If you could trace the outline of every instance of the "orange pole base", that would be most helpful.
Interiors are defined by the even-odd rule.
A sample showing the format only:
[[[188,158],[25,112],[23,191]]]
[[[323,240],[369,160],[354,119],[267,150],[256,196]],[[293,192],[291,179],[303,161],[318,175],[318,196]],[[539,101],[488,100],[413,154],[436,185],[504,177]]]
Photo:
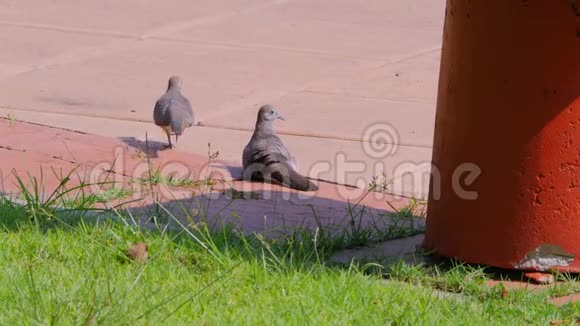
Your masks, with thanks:
[[[569,0],[507,1],[503,0],[467,1],[447,0],[434,141],[433,164],[438,176],[432,175],[428,208],[427,228],[424,246],[442,255],[470,262],[512,269],[544,271],[552,269],[580,272],[580,20]],[[472,163],[471,172],[467,172],[464,163]]]

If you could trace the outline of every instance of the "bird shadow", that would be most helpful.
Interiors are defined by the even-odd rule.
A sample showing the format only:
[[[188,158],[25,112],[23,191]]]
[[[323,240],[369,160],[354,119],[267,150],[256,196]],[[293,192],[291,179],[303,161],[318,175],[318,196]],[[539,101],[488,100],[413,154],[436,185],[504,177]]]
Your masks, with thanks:
[[[243,179],[243,167],[239,166],[231,165],[229,165],[226,164],[221,167],[224,168],[229,172],[229,173],[232,179],[238,181]]]
[[[153,140],[148,140],[147,142],[139,140],[134,137],[119,137],[119,140],[131,147],[148,155],[152,158],[159,158],[159,152],[169,149],[164,142],[157,141]]]

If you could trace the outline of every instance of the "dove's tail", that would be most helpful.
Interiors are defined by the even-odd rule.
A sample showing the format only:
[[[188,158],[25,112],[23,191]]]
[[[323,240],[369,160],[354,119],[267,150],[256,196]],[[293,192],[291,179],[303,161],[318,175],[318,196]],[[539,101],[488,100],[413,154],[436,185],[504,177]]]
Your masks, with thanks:
[[[305,191],[315,191],[319,189],[318,186],[313,183],[293,169],[290,165],[285,162],[277,162],[277,163],[265,166],[261,164],[249,167],[244,170],[244,179],[248,180],[265,182],[285,186],[296,190]]]
[[[288,174],[285,174],[289,177],[285,178],[283,177],[278,180],[282,184],[294,189],[302,191],[316,191],[319,189],[318,186],[313,183],[304,176],[303,176],[289,166],[287,165]],[[283,176],[282,172],[279,176]],[[276,174],[273,175],[276,176]]]

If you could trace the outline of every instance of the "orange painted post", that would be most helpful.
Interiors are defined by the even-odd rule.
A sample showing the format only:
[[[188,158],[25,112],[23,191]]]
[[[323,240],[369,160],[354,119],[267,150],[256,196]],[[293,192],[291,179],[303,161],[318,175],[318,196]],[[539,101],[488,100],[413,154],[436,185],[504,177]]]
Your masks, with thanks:
[[[547,270],[551,268],[580,272],[580,16],[570,0],[489,0],[485,1],[447,0],[433,152],[434,168],[440,175],[432,178],[424,247],[436,250],[439,254],[470,262],[505,268],[528,270]]]

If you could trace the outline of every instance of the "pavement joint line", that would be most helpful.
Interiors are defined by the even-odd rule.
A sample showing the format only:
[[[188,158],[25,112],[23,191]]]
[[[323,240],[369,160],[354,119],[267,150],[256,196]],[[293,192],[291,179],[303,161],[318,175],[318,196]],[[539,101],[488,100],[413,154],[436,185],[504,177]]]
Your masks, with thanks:
[[[295,132],[284,130],[279,129],[275,132],[278,134],[300,137],[311,138],[325,139],[347,141],[361,143],[371,143],[369,140],[353,137],[333,135],[315,133],[299,132]],[[242,131],[253,132],[253,129],[249,128],[237,127],[220,125],[216,124],[207,124],[200,121],[196,127],[204,127],[218,129],[235,130]],[[416,148],[427,148],[431,150],[432,146],[428,145],[405,143],[398,143],[397,146]],[[376,143],[379,144],[393,144],[384,142],[382,143]]]
[[[64,111],[57,110],[43,109],[38,109],[18,107],[2,105],[0,105],[0,109],[10,111],[35,112],[41,113],[62,115],[69,116],[75,116],[89,118],[105,119],[121,121],[137,122],[148,123],[152,123],[152,120],[148,120],[137,118],[115,117],[109,115],[103,114],[76,113],[72,113]]]
[[[193,44],[205,45],[222,47],[234,49],[248,49],[257,50],[264,49],[268,50],[289,51],[305,54],[315,54],[328,57],[361,60],[365,59],[353,56],[336,56],[327,52],[309,49],[290,48],[273,46],[258,44],[243,44],[205,40],[201,39],[193,39],[159,35],[156,33],[152,35],[147,35],[147,32],[142,35],[107,31],[58,26],[59,25],[34,24],[5,21],[0,21],[0,25],[23,28],[41,30],[53,31],[66,33],[87,35],[94,36],[107,36],[115,38],[127,39],[137,41],[147,41],[147,40]],[[372,61],[380,61],[384,63],[384,59],[371,60]]]
[[[371,74],[377,70],[387,66],[391,64],[404,62],[419,57],[428,55],[436,51],[440,51],[442,47],[438,46],[436,47],[431,47],[409,53],[405,55],[398,56],[398,58],[386,63],[384,62],[374,62],[375,64],[371,67],[361,68],[358,73],[358,75],[366,75]],[[276,95],[268,94],[269,99],[280,99],[290,94],[308,91],[312,87],[328,81],[333,81],[337,78],[327,78],[329,79],[315,80],[311,80],[300,86],[292,90],[277,93]],[[213,113],[205,117],[207,119],[212,119],[222,117],[227,114],[240,111],[244,109],[243,105],[238,106],[230,109],[226,108],[220,108]],[[249,98],[244,98],[242,102],[248,102]],[[255,105],[256,100],[249,101],[254,105]],[[407,101],[410,103],[417,103],[412,101]],[[403,103],[403,101],[395,103]],[[227,105],[231,107],[231,104]]]
[[[196,39],[167,36],[155,36],[148,39],[159,41],[173,42],[189,44],[193,44],[211,46],[237,50],[268,50],[284,52],[291,52],[297,54],[318,56],[324,58],[330,58],[363,62],[367,62],[371,63],[376,62],[382,65],[388,64],[388,60],[384,58],[365,58],[357,56],[342,55],[314,49],[285,47],[273,45],[250,43],[240,44],[242,43],[213,41],[202,39]]]
[[[58,112],[49,110],[35,109],[29,109],[4,106],[0,105],[0,110],[31,112],[37,112],[41,113],[62,115],[74,117],[75,116],[89,118],[106,119],[118,121],[122,121],[144,123],[152,124],[152,121],[143,119],[132,119],[121,117],[113,117],[105,115],[91,114],[73,114],[66,112]],[[279,134],[298,137],[313,138],[334,140],[355,142],[362,143],[364,142],[371,143],[367,140],[362,140],[358,138],[333,135],[303,133],[280,130],[276,132]],[[206,124],[202,122],[198,122],[194,127],[202,127],[212,129],[231,130],[242,131],[252,133],[254,129],[240,127]],[[433,147],[429,145],[403,143],[399,143],[398,146],[414,148],[425,148],[430,149]],[[73,130],[69,130],[77,132],[84,133],[83,131]],[[21,122],[33,123],[34,122],[22,121]],[[63,129],[65,128],[54,127],[54,128]]]
[[[28,152],[25,149],[17,148],[7,145],[6,146],[2,145],[0,145],[0,150],[12,151],[19,152]]]
[[[10,79],[17,76],[49,69],[60,66],[64,66],[77,63],[81,63],[95,59],[112,55],[117,53],[126,51],[135,46],[141,44],[142,40],[137,36],[122,33],[80,29],[73,28],[73,29],[51,25],[10,23],[0,21],[0,25],[5,25],[26,28],[45,30],[49,30],[67,33],[71,33],[94,36],[113,36],[114,38],[109,42],[97,46],[79,47],[74,48],[69,51],[61,53],[51,57],[41,59],[37,63],[30,65],[28,69],[23,69],[14,73],[1,76],[0,80]],[[118,42],[123,39],[127,42]]]
[[[412,59],[430,54],[437,51],[441,51],[441,46],[437,45],[425,48],[415,51],[396,55],[390,58],[386,57],[362,57],[351,55],[337,55],[334,53],[313,49],[305,48],[295,48],[272,45],[251,43],[244,43],[244,44],[232,42],[215,41],[200,39],[185,38],[169,36],[154,36],[147,39],[159,41],[174,42],[222,47],[225,48],[241,50],[241,49],[258,50],[274,50],[284,52],[293,52],[303,54],[316,55],[324,57],[347,60],[352,60],[362,62],[375,63],[380,64],[374,69],[382,68],[391,64],[404,62]]]
[[[199,25],[208,25],[222,22],[232,17],[244,15],[257,11],[291,2],[294,0],[275,0],[273,1],[265,2],[260,4],[223,13],[199,17],[173,24],[158,28],[152,31],[148,32],[142,34],[141,38],[146,39],[162,35],[162,34],[173,33]]]
[[[57,160],[63,162],[75,165],[76,165],[80,164],[74,160],[70,160],[63,158],[63,157],[50,154],[39,151],[30,151],[26,149],[20,148],[15,148],[8,145],[4,146],[5,145],[0,145],[0,150],[4,150],[9,151],[24,153],[29,153],[33,152],[40,155]]]
[[[208,22],[221,21],[228,18],[253,12],[259,10],[286,3],[293,1],[291,0],[275,0],[246,8],[235,10],[224,13],[193,18],[181,21],[181,22],[162,25],[139,34],[119,32],[115,31],[106,31],[102,30],[81,28],[69,26],[69,27],[47,24],[42,24],[19,22],[0,20],[0,25],[34,29],[39,29],[80,34],[91,35],[109,36],[118,38],[122,38],[138,40],[144,40],[161,34],[178,32],[182,30],[190,28],[197,25],[203,25]]]
[[[69,27],[49,24],[30,23],[0,20],[0,25],[23,28],[44,30],[95,36],[107,36],[117,38],[128,39],[142,41],[154,37],[159,34],[170,33],[174,33],[198,25],[202,25],[208,21],[213,21],[217,18],[228,18],[249,13],[266,8],[294,1],[292,0],[275,0],[246,8],[230,11],[224,14],[212,15],[193,18],[177,23],[167,24],[147,30],[140,34],[128,33],[113,31],[107,31],[95,29],[90,29],[67,26]]]
[[[83,63],[95,59],[112,55],[119,52],[123,52],[128,49],[129,44],[125,43],[121,44],[113,42],[105,45],[94,47],[87,47],[77,48],[72,50],[44,60],[40,63],[35,64],[29,67],[29,69],[22,70],[12,74],[10,74],[0,77],[0,80],[9,79],[13,77],[50,69],[61,66],[65,66],[73,64]],[[82,55],[78,55],[80,51]]]
[[[111,31],[106,31],[100,30],[70,27],[47,24],[26,23],[22,22],[6,21],[0,21],[0,25],[14,27],[30,29],[53,31],[67,33],[87,35],[96,36],[107,36],[117,38],[139,40],[142,38],[138,35],[134,34]]]
[[[159,35],[154,34],[150,36],[146,33],[142,35],[125,33],[69,27],[64,27],[56,25],[36,24],[23,23],[6,21],[0,21],[0,25],[23,28],[31,29],[52,31],[66,33],[94,36],[106,36],[114,38],[137,41],[149,41],[171,42],[198,45],[203,45],[238,50],[272,50],[286,52],[292,52],[301,54],[316,55],[324,57],[350,60],[365,61],[379,61],[383,64],[389,63],[383,58],[362,58],[355,56],[343,56],[313,49],[287,48],[288,47],[271,46],[263,44],[243,44],[228,42],[223,42],[198,39],[193,39],[176,37]],[[124,50],[129,48],[123,47]]]
[[[396,63],[400,63],[420,57],[425,56],[431,54],[435,52],[439,52],[443,49],[440,44],[428,47],[404,54],[398,55],[391,59],[383,65],[376,68],[378,69]]]
[[[45,24],[35,24],[7,21],[0,21],[0,25],[32,29],[36,29],[61,32],[95,36],[105,36],[136,41],[144,41],[151,40],[156,41],[175,42],[200,45],[223,47],[236,50],[248,49],[253,50],[273,50],[285,52],[291,52],[347,60],[354,60],[362,62],[377,62],[381,64],[376,69],[381,68],[390,64],[403,62],[414,58],[434,52],[441,49],[440,45],[426,48],[410,53],[397,55],[393,58],[362,58],[357,56],[337,55],[324,51],[309,49],[291,48],[261,44],[243,44],[228,42],[221,42],[199,39],[191,39],[159,35],[155,31],[166,28],[162,26],[153,30],[155,33],[147,32],[140,34],[135,34],[111,31],[96,30]],[[44,67],[23,71],[28,72],[46,68]],[[125,50],[129,49],[126,45],[120,49]],[[100,57],[94,54],[90,57]],[[85,59],[79,58],[78,61],[82,61]],[[49,63],[45,66],[51,66]],[[107,55],[107,52],[102,55]]]
[[[431,104],[435,104],[437,98],[429,99],[410,98],[406,99],[384,98],[379,97],[365,96],[348,93],[339,92],[331,91],[325,91],[305,89],[305,90],[299,92],[311,94],[330,95],[336,95],[359,99],[368,100],[374,100],[383,102],[402,103],[410,103]]]
[[[40,126],[48,128],[62,130],[71,132],[85,135],[89,134],[89,133],[82,131],[76,130],[60,127],[52,126],[40,123],[16,119],[12,119],[7,117],[0,117],[0,119],[10,121],[12,120],[20,123],[24,123],[32,125]]]

